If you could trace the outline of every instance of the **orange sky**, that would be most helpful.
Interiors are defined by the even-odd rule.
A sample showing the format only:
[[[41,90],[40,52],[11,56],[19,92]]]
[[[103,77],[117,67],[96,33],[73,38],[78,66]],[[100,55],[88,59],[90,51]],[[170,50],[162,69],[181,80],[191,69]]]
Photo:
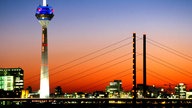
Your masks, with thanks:
[[[132,42],[132,38],[126,41],[101,51],[88,56],[82,59],[76,60],[78,58],[83,56],[78,56],[75,58],[71,58],[70,59],[71,55],[65,56],[66,60],[64,58],[58,61],[53,56],[49,58],[50,62],[50,83],[52,92],[56,86],[61,86],[65,92],[82,91],[87,92],[97,90],[104,90],[109,83],[115,79],[121,79],[123,83],[123,87],[127,90],[131,90],[132,80],[132,44],[124,46],[126,44]],[[183,82],[187,84],[190,84],[191,80],[191,76],[186,71],[190,71],[190,61],[186,60],[167,51],[153,45],[148,42],[147,45],[147,74],[147,85],[153,85],[153,84],[158,86],[165,87],[164,84],[168,84],[171,83],[175,85],[179,83],[179,82]],[[137,56],[137,83],[142,83],[142,53],[142,41],[141,39],[137,41],[137,54],[141,54]],[[29,80],[26,80],[26,85],[35,84],[34,88],[38,88],[39,82],[39,75]],[[84,54],[84,55],[88,54],[97,50],[97,49]],[[69,64],[68,61],[72,61],[77,60]],[[35,69],[30,71],[37,71],[40,69]],[[36,75],[31,73],[29,77]],[[63,66],[56,67],[60,65],[55,65],[56,63]],[[192,85],[188,85],[188,89]],[[67,62],[63,63],[64,59],[65,61]],[[182,75],[183,72],[186,75]],[[24,77],[27,79],[29,78]],[[62,64],[67,64],[63,65]]]

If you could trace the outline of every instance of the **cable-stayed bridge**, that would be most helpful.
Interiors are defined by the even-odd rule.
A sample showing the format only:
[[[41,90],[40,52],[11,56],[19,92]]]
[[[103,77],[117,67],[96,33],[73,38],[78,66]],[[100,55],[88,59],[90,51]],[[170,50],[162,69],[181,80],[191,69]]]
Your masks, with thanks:
[[[57,86],[61,86],[64,90],[64,92],[68,92],[79,91],[87,92],[92,91],[96,88],[99,90],[104,90],[106,85],[113,79],[123,79],[123,86],[125,90],[131,89],[132,87],[132,42],[132,36],[128,36],[128,37],[97,50],[68,62],[52,68],[50,69],[51,89],[52,91]],[[170,47],[147,37],[147,75],[148,79],[147,80],[147,84],[152,84],[150,85],[157,84],[158,86],[162,86],[169,83],[177,85],[180,82],[187,82],[189,86],[190,84],[189,82],[192,75],[189,69],[182,65],[176,63],[175,60],[183,61],[182,64],[186,62],[186,64],[192,63],[192,57],[176,49]],[[142,45],[139,43],[142,43],[142,37],[137,36],[136,38],[138,50],[137,49],[136,56],[140,59],[137,59],[138,63],[137,72],[141,78],[142,75],[142,65],[141,59],[143,54],[142,51]],[[37,84],[39,80],[39,74],[32,76],[25,81],[25,85],[29,85]],[[176,79],[177,78],[172,78],[173,73],[183,77],[184,81]],[[139,79],[137,82],[142,83]],[[176,58],[174,60],[171,58]]]
[[[91,92],[95,90],[105,90],[106,85],[113,79],[118,79],[123,80],[123,87],[125,91],[131,90],[133,86],[133,52],[133,47],[132,36],[125,37],[126,38],[94,51],[86,55],[80,57],[73,60],[50,69],[50,80],[52,77],[51,84],[51,90],[56,87],[52,85],[58,85],[62,87],[66,93],[69,92]],[[169,73],[179,75],[185,79],[184,82],[187,82],[188,86],[192,75],[189,69],[185,68],[185,65],[176,64],[175,61],[169,58],[173,58],[177,59],[183,63],[190,64],[192,61],[192,57],[176,49],[167,46],[149,38],[147,38],[147,48],[146,57],[147,61],[146,65],[147,77],[147,85],[155,84],[159,86],[170,84],[175,85],[183,81],[173,77],[169,75]],[[10,104],[15,101],[27,105],[39,103],[59,104],[74,105],[96,105],[100,106],[111,105],[141,105],[145,104],[148,106],[152,105],[152,106],[156,105],[169,106],[169,107],[181,105],[184,106],[188,106],[192,103],[192,99],[169,99],[165,98],[159,99],[141,98],[143,99],[133,98],[77,98],[58,98],[52,97],[43,99],[37,98],[32,98],[22,99],[18,98],[10,99],[4,98],[0,99],[0,102],[8,102],[12,101]],[[136,72],[140,78],[137,82],[142,83],[141,78],[143,69],[141,59],[143,54],[142,51],[142,45],[137,45],[136,57],[139,58],[137,63]],[[33,76],[25,81],[25,85],[30,85],[38,83],[39,79],[39,73],[38,75]],[[137,36],[135,41],[138,43],[141,43],[142,37]],[[154,48],[158,50],[157,54],[153,52],[150,48]],[[166,71],[168,72],[161,72]]]

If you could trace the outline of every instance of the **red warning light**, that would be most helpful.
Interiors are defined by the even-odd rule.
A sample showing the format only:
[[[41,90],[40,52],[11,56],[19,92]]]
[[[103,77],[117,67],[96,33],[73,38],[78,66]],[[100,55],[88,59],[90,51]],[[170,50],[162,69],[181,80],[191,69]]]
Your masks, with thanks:
[[[54,13],[54,11],[55,10],[51,9],[52,13]]]
[[[43,43],[42,46],[49,46],[47,44]]]
[[[40,12],[42,9],[40,8],[36,9]]]

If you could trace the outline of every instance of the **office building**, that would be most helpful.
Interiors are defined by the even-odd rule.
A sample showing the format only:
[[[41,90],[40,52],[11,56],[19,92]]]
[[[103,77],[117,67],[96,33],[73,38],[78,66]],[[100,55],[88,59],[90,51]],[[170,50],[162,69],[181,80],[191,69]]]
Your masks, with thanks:
[[[107,92],[109,97],[119,97],[121,92],[123,91],[122,85],[122,81],[120,80],[115,80],[112,82],[110,82],[109,86],[106,87],[106,92]]]
[[[23,81],[24,76],[24,72],[22,68],[0,68],[0,97],[4,97],[8,98],[11,97],[9,98],[14,97],[19,97],[21,96],[21,92],[24,88],[24,79]]]
[[[175,88],[175,92],[176,98],[185,99],[186,97],[186,85],[183,83],[179,83]]]

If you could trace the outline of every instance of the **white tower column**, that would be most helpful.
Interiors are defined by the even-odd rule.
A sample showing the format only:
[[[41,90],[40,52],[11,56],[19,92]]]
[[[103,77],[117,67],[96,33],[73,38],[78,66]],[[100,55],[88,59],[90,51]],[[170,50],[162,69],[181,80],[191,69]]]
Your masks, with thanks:
[[[36,14],[35,15],[42,27],[42,35],[41,52],[41,64],[40,81],[40,98],[49,98],[50,92],[49,81],[49,77],[48,60],[48,42],[47,31],[47,27],[49,23],[53,17],[54,16],[53,12],[53,8],[52,7],[47,5],[46,0],[43,0],[43,6],[39,5],[36,10]]]
[[[41,65],[41,69],[40,84],[40,98],[48,98],[49,96],[50,91],[49,88],[49,78],[48,63],[48,47],[47,32],[47,28],[46,26],[42,26],[42,44],[41,49],[42,47],[41,52],[41,63],[42,61]]]

